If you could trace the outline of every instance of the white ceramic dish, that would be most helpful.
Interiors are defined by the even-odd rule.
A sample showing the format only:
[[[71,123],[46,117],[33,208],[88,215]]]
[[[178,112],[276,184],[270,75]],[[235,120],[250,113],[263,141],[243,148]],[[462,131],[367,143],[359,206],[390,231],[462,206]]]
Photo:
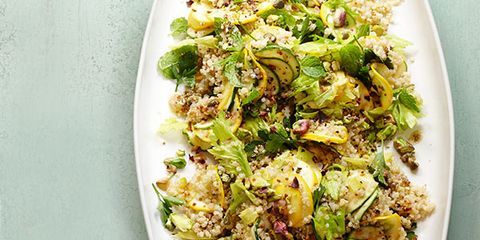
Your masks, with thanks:
[[[395,12],[394,23],[391,27],[391,32],[414,43],[412,54],[415,62],[410,64],[409,69],[417,90],[421,95],[424,101],[424,111],[425,117],[420,120],[420,127],[423,132],[423,140],[416,146],[420,167],[416,174],[412,175],[409,170],[404,169],[413,182],[420,185],[426,185],[432,201],[437,205],[434,214],[425,221],[420,223],[417,230],[420,239],[427,240],[447,239],[447,235],[450,209],[454,161],[454,132],[452,104],[448,77],[440,43],[429,5],[427,0],[406,0]],[[180,134],[168,136],[163,139],[156,134],[157,129],[162,121],[167,118],[173,116],[168,107],[168,101],[174,90],[174,83],[163,79],[157,72],[156,67],[159,57],[168,50],[173,41],[169,35],[169,25],[172,20],[180,16],[186,16],[187,8],[184,0],[155,0],[153,6],[145,35],[139,66],[136,89],[134,119],[134,137],[137,173],[140,193],[147,231],[151,240],[169,239],[170,235],[163,227],[156,209],[158,201],[150,184],[166,174],[162,159],[168,156],[172,156],[178,148],[189,149]]]

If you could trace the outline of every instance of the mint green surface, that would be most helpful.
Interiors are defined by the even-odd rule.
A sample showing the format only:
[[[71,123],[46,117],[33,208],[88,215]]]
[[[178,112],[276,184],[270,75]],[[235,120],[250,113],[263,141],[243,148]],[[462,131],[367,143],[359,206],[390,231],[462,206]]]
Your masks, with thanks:
[[[133,152],[132,119],[134,89],[141,44],[152,0],[129,1],[122,0],[0,0],[0,240],[35,239],[45,240],[68,239],[147,239],[138,193]],[[480,161],[478,151],[480,144],[480,56],[480,22],[478,18],[479,1],[473,0],[453,1],[447,0],[436,0],[431,2],[446,56],[454,99],[456,123],[456,164],[454,194],[449,239],[477,239],[480,234],[480,177]]]

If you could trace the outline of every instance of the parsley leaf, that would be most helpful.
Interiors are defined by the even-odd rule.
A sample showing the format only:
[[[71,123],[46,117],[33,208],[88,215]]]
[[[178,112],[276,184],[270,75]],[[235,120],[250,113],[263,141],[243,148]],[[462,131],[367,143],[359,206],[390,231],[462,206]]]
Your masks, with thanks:
[[[267,154],[274,154],[282,150],[288,149],[288,148],[296,146],[296,141],[290,138],[288,133],[282,124],[275,124],[273,127],[274,130],[269,131],[263,129],[258,131],[259,136],[265,143],[265,149]]]
[[[265,149],[267,152],[268,153],[275,153],[287,148],[286,143],[287,145],[290,141],[288,138],[278,133],[277,133],[270,134],[269,139],[266,143],[265,148]]]
[[[310,77],[315,78],[321,78],[326,76],[327,74],[323,66],[323,65],[322,61],[318,58],[313,56],[308,56],[301,60],[301,69],[304,74]]]
[[[256,146],[260,145],[264,143],[263,141],[262,141],[255,140],[251,142],[247,144],[246,144],[244,149],[247,154],[247,156],[251,157],[254,153],[254,151],[256,147]]]
[[[183,17],[173,20],[172,23],[170,25],[171,34],[173,38],[177,40],[181,40],[185,38],[187,35],[186,33],[188,29],[188,21]]]

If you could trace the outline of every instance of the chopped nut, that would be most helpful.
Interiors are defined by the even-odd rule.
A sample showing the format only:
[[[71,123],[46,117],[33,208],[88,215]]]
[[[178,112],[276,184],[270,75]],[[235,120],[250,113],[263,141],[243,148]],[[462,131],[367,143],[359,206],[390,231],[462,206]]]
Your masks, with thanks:
[[[279,9],[284,8],[285,4],[284,0],[278,0],[273,3],[274,8]]]
[[[290,187],[295,188],[299,188],[299,182],[297,178],[295,176],[292,182],[291,181]]]
[[[415,154],[415,149],[413,145],[404,139],[402,138],[397,138],[394,142],[394,147],[396,150],[400,155],[400,159],[405,163],[413,170],[417,169],[419,165],[416,159]]]
[[[156,182],[156,186],[160,189],[164,191],[166,191],[168,187],[170,179],[169,177],[166,177],[161,179]]]
[[[299,135],[303,135],[303,134],[307,133],[310,127],[310,121],[308,120],[299,120],[293,127],[293,133]]]

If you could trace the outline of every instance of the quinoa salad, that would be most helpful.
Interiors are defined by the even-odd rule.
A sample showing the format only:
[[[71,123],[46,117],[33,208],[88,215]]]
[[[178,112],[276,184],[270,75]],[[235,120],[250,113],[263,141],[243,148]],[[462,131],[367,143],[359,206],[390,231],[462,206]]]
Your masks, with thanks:
[[[426,189],[411,182],[401,169],[414,172],[421,167],[421,160],[415,157],[415,144],[421,139],[421,132],[415,128],[422,113],[422,101],[410,79],[408,64],[411,60],[406,50],[411,43],[388,32],[393,10],[402,0],[190,0],[186,2],[189,13],[172,21],[170,36],[178,41],[158,60],[158,73],[177,85],[170,99],[170,107],[177,117],[168,119],[159,126],[159,135],[180,131],[189,145],[188,149],[178,149],[175,155],[163,160],[168,174],[151,185],[158,198],[158,214],[165,228],[171,232],[173,239],[236,239],[259,240],[294,239],[329,240],[340,239],[417,239],[416,226],[435,210]],[[192,176],[183,173],[187,164],[196,169]]]

